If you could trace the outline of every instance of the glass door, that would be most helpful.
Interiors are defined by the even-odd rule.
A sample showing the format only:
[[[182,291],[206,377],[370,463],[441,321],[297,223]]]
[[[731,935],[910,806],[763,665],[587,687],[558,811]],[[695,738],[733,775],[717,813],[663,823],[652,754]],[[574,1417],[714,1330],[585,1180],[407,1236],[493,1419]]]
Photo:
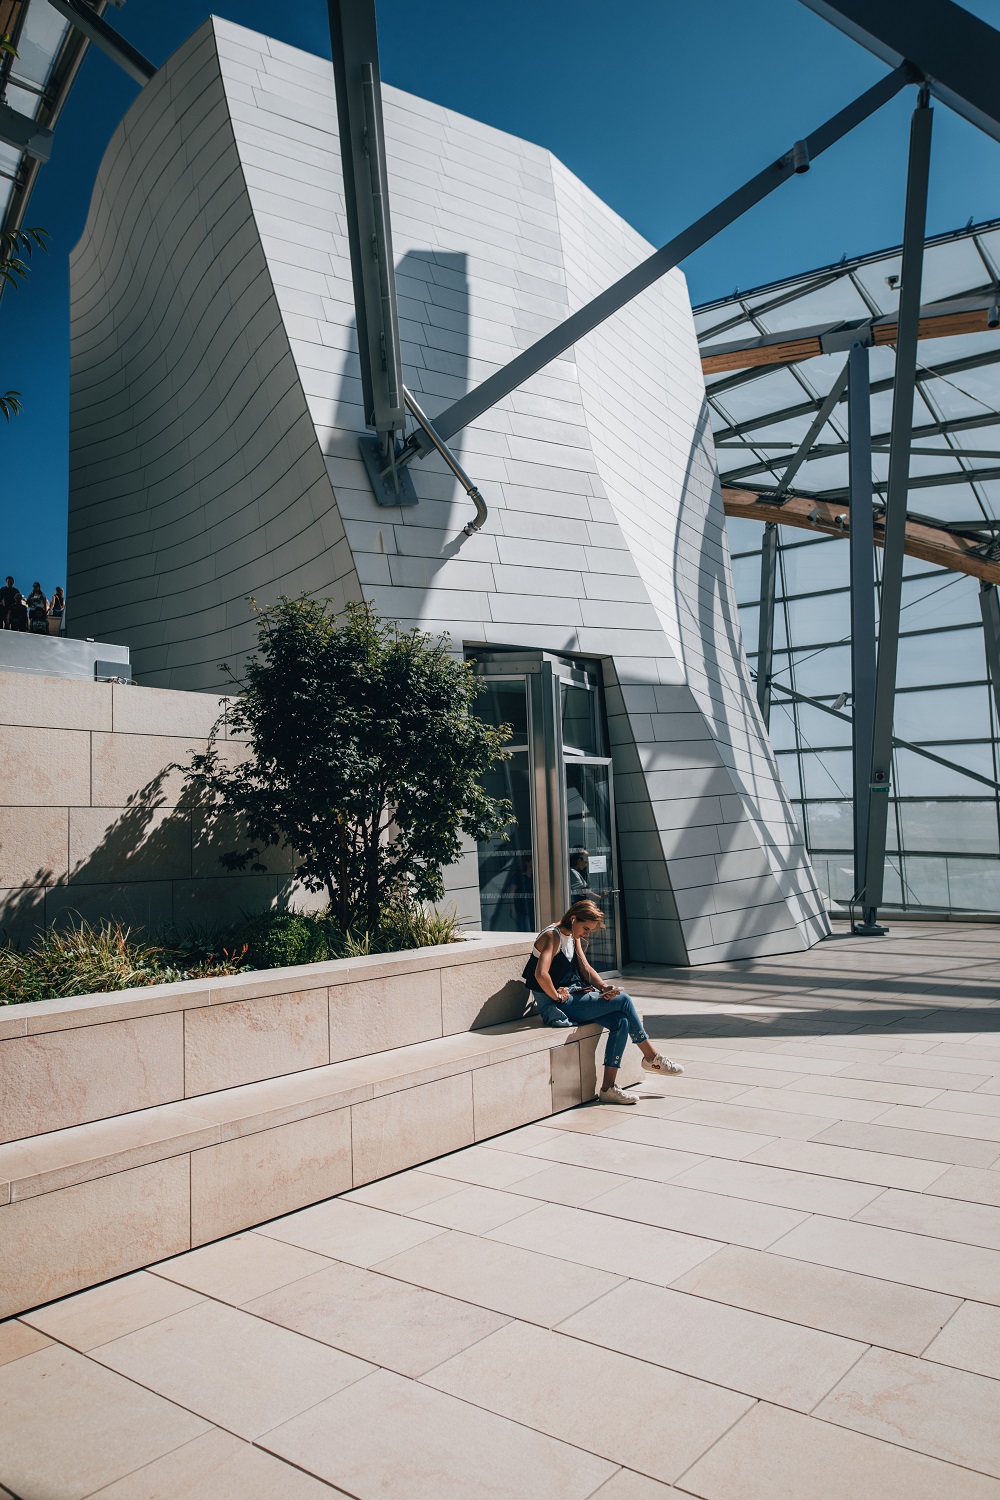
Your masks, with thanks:
[[[529,746],[530,724],[525,677],[483,679],[480,683],[476,713],[494,727],[505,725],[510,729],[509,757],[484,777],[484,788],[493,797],[511,802],[513,819],[503,833],[478,844],[481,923],[484,931],[535,931],[536,911],[531,771]]]
[[[611,761],[567,755],[564,762],[570,903],[586,898],[596,901],[604,913],[606,927],[594,934],[589,944],[588,959],[598,971],[617,968],[619,964],[619,916]]]

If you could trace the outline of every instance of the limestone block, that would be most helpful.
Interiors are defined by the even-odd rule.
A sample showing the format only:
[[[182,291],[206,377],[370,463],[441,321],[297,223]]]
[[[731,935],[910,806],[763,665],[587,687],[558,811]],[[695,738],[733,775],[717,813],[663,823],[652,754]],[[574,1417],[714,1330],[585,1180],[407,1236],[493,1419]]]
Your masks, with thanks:
[[[30,727],[14,727],[0,723],[0,761],[9,777],[16,775],[17,803],[22,806],[85,806],[90,804],[90,734],[85,731]]]
[[[474,1140],[472,1075],[467,1072],[364,1102],[352,1106],[354,1185],[358,1186],[472,1144]]]
[[[120,808],[133,796],[152,806],[174,806],[183,795],[184,781],[183,769],[168,769],[175,764],[186,769],[192,753],[204,749],[203,740],[164,735],[98,733],[93,735],[93,806]]]
[[[443,1035],[455,1034],[469,1029],[486,1027],[517,1019],[526,1014],[530,1001],[529,993],[519,977],[531,948],[531,939],[525,936],[523,955],[488,959],[441,971]]]
[[[224,711],[225,700],[215,695],[131,685],[112,685],[113,722],[111,726],[95,725],[95,728],[113,727],[114,733],[172,736],[182,735],[206,739]]]
[[[324,1065],[330,1061],[329,1050],[326,990],[318,989],[247,1001],[201,1007],[184,1012],[185,1092],[188,1097]]]
[[[54,729],[111,730],[111,685],[98,683],[15,672],[1,672],[0,677],[0,699],[4,724],[12,726],[31,726]]]
[[[581,1068],[581,1050],[579,1042],[573,1042],[553,1047],[549,1053],[551,1080],[551,1106],[553,1113],[579,1105],[582,1099]]]
[[[127,925],[135,925],[154,932],[171,924],[173,920],[173,888],[170,880],[151,880],[93,884],[72,878],[69,884],[47,888],[45,898],[45,919],[48,924],[77,922],[81,918],[95,923],[112,915]]]
[[[5,1268],[0,1283],[0,1317],[6,1317],[189,1249],[189,1164],[186,1155],[14,1203],[0,1209],[0,1264]]]
[[[69,855],[74,881],[91,884],[121,881],[187,879],[191,872],[191,827],[189,815],[175,808],[150,807],[139,810],[110,810],[104,807],[72,808],[69,812]]]
[[[352,1185],[350,1110],[344,1108],[248,1135],[191,1153],[191,1223],[192,1245],[202,1244],[348,1190]]]
[[[7,1141],[150,1107],[184,1097],[183,1022],[180,1012],[12,1038],[0,1043],[0,1139]]]
[[[477,1069],[473,1075],[473,1092],[476,1141],[482,1140],[549,1115],[552,1109],[552,1088],[550,1059],[548,1053],[536,1053]]]
[[[442,970],[435,968],[407,974],[370,979],[329,987],[329,1034],[331,1063],[437,1038],[442,1035],[441,994]]]
[[[244,914],[265,911],[272,907],[279,890],[280,877],[269,875],[228,874],[222,870],[211,878],[174,881],[172,891],[172,919],[177,928],[223,926],[239,921]]]
[[[12,887],[23,885],[51,884],[66,874],[68,854],[68,810],[60,807],[0,807],[0,885]]]

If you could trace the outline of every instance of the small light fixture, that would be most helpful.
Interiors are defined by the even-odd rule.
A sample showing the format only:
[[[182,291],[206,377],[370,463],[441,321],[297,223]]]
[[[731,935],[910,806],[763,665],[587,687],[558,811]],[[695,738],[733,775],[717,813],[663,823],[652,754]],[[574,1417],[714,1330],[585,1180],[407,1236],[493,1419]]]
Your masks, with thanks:
[[[989,329],[995,329],[1000,327],[1000,305],[995,303],[988,308],[987,317],[987,325]]]
[[[810,168],[810,158],[808,146],[805,140],[796,140],[793,145],[791,155],[793,170],[796,174],[802,174],[808,172]]]
[[[837,697],[831,706],[834,711],[839,712],[845,705],[849,696],[847,692],[842,692]]]

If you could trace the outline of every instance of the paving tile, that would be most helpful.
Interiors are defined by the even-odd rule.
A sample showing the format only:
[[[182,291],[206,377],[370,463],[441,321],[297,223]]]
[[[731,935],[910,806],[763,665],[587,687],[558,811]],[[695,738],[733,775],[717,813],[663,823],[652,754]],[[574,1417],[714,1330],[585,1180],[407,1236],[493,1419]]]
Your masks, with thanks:
[[[960,1167],[950,1167],[924,1190],[928,1193],[1000,1206],[1000,1171]]]
[[[5,1365],[48,1346],[52,1341],[33,1327],[17,1319],[10,1319],[0,1323],[0,1365]]]
[[[534,1149],[533,1156],[540,1164],[552,1161],[657,1181],[665,1181],[706,1160],[703,1156],[659,1146],[652,1146],[624,1141],[604,1135],[582,1136],[562,1133],[556,1141]]]
[[[64,1344],[83,1352],[110,1341],[200,1303],[204,1299],[196,1292],[142,1271],[79,1293],[24,1314],[25,1321]]]
[[[942,1174],[945,1169],[941,1162],[897,1157],[885,1152],[868,1151],[818,1143],[783,1140],[769,1144],[754,1152],[747,1159],[754,1162],[876,1185],[921,1190]]]
[[[832,1388],[864,1351],[861,1343],[696,1296],[629,1281],[560,1324],[559,1330],[601,1345],[615,1346],[624,1353],[737,1391],[808,1412]]]
[[[850,1217],[875,1198],[882,1190],[877,1186],[765,1165],[752,1161],[708,1160],[673,1177],[672,1186],[704,1190],[805,1212],[819,1212],[838,1217]]]
[[[788,1209],[685,1186],[639,1182],[630,1182],[593,1200],[588,1206],[589,1211],[731,1243],[763,1249],[803,1220],[805,1215]]]
[[[610,1480],[594,1493],[592,1500],[667,1500],[671,1496],[678,1497],[681,1493],[672,1486],[666,1485],[630,1470],[623,1468]]]
[[[372,1366],[345,1354],[221,1303],[206,1302],[92,1351],[92,1358],[243,1438],[253,1439],[271,1427],[369,1373]]]
[[[744,1107],[737,1104],[697,1104],[690,1107],[677,1117],[678,1123],[683,1122],[741,1132],[755,1132],[758,1136],[808,1140],[834,1123],[835,1117],[768,1109]]]
[[[963,1303],[938,1336],[923,1353],[924,1358],[1000,1380],[1000,1308],[971,1301]]]
[[[703,1053],[695,1060],[684,1059],[686,1073],[696,1078],[742,1085],[746,1087],[757,1086],[770,1086],[781,1087],[790,1077],[797,1076],[781,1069],[751,1066],[744,1066],[736,1062],[721,1063],[709,1061],[707,1055]]]
[[[621,1111],[615,1108],[602,1106],[593,1101],[586,1105],[558,1116],[552,1116],[553,1134],[575,1133],[590,1134],[599,1134],[611,1128],[619,1118]]]
[[[555,1116],[545,1125],[530,1124],[505,1133],[501,1138],[492,1142],[490,1147],[475,1146],[467,1148],[467,1152],[471,1156],[473,1152],[489,1149],[503,1150],[507,1152],[518,1153],[527,1151],[554,1138],[556,1123],[565,1117]],[[435,1167],[442,1161],[452,1161],[467,1153],[463,1151],[435,1160]]]
[[[977,1075],[941,1068],[929,1076],[925,1068],[919,1068],[913,1064],[920,1053],[908,1053],[904,1056],[896,1053],[891,1062],[847,1065],[840,1076],[881,1082],[920,1086],[932,1086],[939,1090],[954,1089],[964,1089],[973,1090],[989,1082],[989,1075],[981,1070]]]
[[[378,1264],[379,1272],[527,1321],[550,1327],[613,1288],[621,1279],[597,1269],[484,1238],[444,1231],[435,1238]]]
[[[811,1114],[831,1120],[843,1119],[869,1123],[885,1113],[887,1107],[885,1103],[849,1097],[840,1097],[813,1092],[806,1094],[786,1088],[750,1088],[737,1101],[740,1107],[785,1111],[803,1116]]]
[[[471,1185],[409,1212],[411,1217],[426,1223],[475,1234],[484,1233],[534,1208],[535,1200],[512,1192]]]
[[[495,1312],[344,1263],[333,1263],[322,1271],[245,1304],[245,1311],[405,1375],[419,1376],[461,1350],[501,1328],[506,1320]]]
[[[918,1109],[908,1106],[890,1106],[881,1123],[894,1128],[910,1129],[981,1142],[988,1150],[991,1146],[1000,1157],[1000,1118],[989,1114],[963,1112],[943,1109],[936,1102]],[[967,1165],[984,1165],[970,1162]]]
[[[720,1247],[718,1241],[640,1223],[616,1219],[584,1209],[547,1204],[490,1232],[488,1238],[574,1263],[665,1286]]]
[[[582,1206],[614,1188],[623,1186],[631,1182],[630,1177],[573,1165],[555,1164],[516,1185],[517,1191],[522,1197],[574,1206]]]
[[[987,1115],[995,1118],[1000,1117],[1000,1095],[986,1092],[963,1092],[952,1090],[944,1090],[924,1107],[935,1110],[970,1115]],[[902,1104],[914,1105],[917,1101],[898,1101]]]
[[[425,1383],[618,1463],[626,1463],[643,1474],[665,1482],[677,1477],[753,1404],[746,1397],[634,1359],[617,1352],[522,1323],[512,1323],[425,1376]],[[651,1418],[653,1413],[669,1413],[669,1438]]]
[[[911,1104],[919,1107],[937,1097],[941,1091],[935,1088],[915,1085],[886,1083],[846,1077],[842,1075],[828,1076],[805,1075],[785,1085],[785,1091],[792,1093],[816,1093],[829,1097],[841,1097],[893,1104]]]
[[[611,1463],[445,1394],[384,1370],[375,1374],[268,1433],[260,1445],[358,1497],[405,1496],[411,1500],[495,1500],[543,1493],[547,1500],[584,1500],[615,1471]]]
[[[817,1416],[953,1463],[1000,1477],[1000,1424],[997,1420],[1000,1386],[985,1377],[893,1352],[874,1349],[869,1351],[815,1410]]]
[[[902,1109],[907,1116],[919,1116],[922,1122],[928,1122],[928,1129],[911,1128],[901,1119],[897,1125],[890,1124],[885,1117],[883,1123],[862,1125],[849,1122],[841,1122],[831,1126],[815,1137],[818,1142],[897,1155],[968,1166],[989,1167],[1000,1157],[1000,1145],[983,1139],[965,1138],[938,1130],[930,1119],[931,1111],[912,1110],[899,1106],[890,1106],[890,1112],[896,1114]],[[956,1120],[958,1116],[940,1114],[941,1122]]]
[[[725,1129],[674,1119],[655,1120],[641,1117],[626,1118],[616,1122],[606,1133],[612,1138],[696,1153],[739,1159],[769,1144],[775,1136],[732,1129]]]
[[[957,1298],[765,1252],[728,1245],[671,1284],[673,1288],[860,1341],[918,1355],[961,1305]]]
[[[890,1267],[893,1281],[958,1297],[1000,1304],[1000,1252],[862,1223],[815,1216],[795,1229],[772,1247],[775,1253],[883,1278]]]
[[[154,1265],[151,1269],[156,1275],[192,1288],[214,1299],[236,1305],[315,1272],[329,1263],[327,1258],[253,1231],[248,1231]]]
[[[341,1493],[229,1433],[215,1429],[95,1493],[89,1500],[325,1500]]]
[[[460,1191],[462,1184],[415,1169],[410,1169],[402,1173],[370,1183],[343,1195],[343,1201],[354,1202],[385,1211],[405,1214]]]
[[[0,1431],[3,1435],[2,1479],[19,1496],[42,1500],[77,1500],[208,1431],[205,1421],[70,1349],[54,1345],[0,1368]]]
[[[503,1188],[516,1184],[544,1167],[536,1166],[532,1156],[506,1149],[510,1136],[500,1137],[498,1143],[503,1149],[480,1145],[473,1146],[448,1157],[439,1158],[419,1169],[419,1175],[496,1188]],[[545,1134],[554,1141],[562,1141],[562,1133],[551,1131]],[[544,1144],[523,1150],[544,1150]]]
[[[441,1233],[439,1228],[359,1204],[333,1199],[261,1226],[256,1232],[334,1258],[366,1267]]]
[[[996,1250],[1000,1250],[1000,1207],[935,1196],[890,1190],[855,1215],[857,1221],[869,1223]]]
[[[683,1480],[684,1491],[705,1500],[856,1500],[860,1497],[876,1496],[884,1500],[998,1500],[1000,1489],[992,1479],[813,1418],[766,1404],[759,1404],[686,1473]]]

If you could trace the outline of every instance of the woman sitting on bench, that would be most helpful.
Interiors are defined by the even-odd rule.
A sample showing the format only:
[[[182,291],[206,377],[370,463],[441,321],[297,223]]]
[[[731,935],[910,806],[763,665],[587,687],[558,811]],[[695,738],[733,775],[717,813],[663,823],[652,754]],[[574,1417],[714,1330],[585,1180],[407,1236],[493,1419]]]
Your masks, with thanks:
[[[636,1105],[640,1100],[617,1086],[617,1076],[628,1036],[638,1045],[643,1055],[642,1069],[657,1075],[679,1075],[684,1068],[655,1051],[643,1027],[642,1020],[628,994],[603,980],[588,963],[583,943],[605,924],[599,905],[589,898],[575,902],[559,922],[544,930],[538,937],[522,977],[534,996],[545,1025],[568,1026],[597,1022],[609,1031],[604,1060],[604,1074],[598,1097],[601,1104]]]

